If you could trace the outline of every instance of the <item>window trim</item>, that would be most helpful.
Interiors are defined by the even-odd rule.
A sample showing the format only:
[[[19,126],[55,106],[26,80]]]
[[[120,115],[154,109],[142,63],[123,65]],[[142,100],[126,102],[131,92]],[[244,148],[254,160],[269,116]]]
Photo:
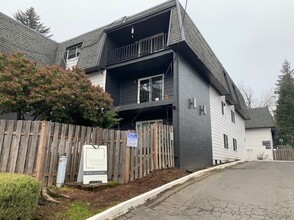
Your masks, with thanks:
[[[161,76],[162,78],[162,91],[161,100],[165,99],[164,98],[164,74],[159,74],[157,75],[153,75],[148,77],[140,78],[138,80],[138,85],[137,98],[137,102],[138,104],[142,103],[146,103],[144,102],[140,102],[140,83],[141,81],[149,79],[150,87],[150,88],[152,87],[151,84],[151,79],[157,77]],[[152,97],[152,95],[151,91],[149,94],[149,101],[147,102],[153,102],[153,101],[151,96],[151,100],[150,98],[150,93],[151,95]]]

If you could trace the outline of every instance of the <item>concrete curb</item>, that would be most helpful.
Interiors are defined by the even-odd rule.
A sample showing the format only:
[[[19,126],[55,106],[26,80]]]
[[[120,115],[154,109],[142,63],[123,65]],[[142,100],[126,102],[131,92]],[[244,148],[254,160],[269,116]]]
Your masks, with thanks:
[[[152,190],[131,199],[121,203],[98,214],[87,219],[88,220],[110,220],[118,217],[126,213],[130,210],[139,206],[143,204],[149,200],[154,198],[159,194],[162,192],[167,190],[173,187],[173,186],[182,184],[191,179],[194,178],[201,176],[207,173],[215,170],[222,169],[236,165],[240,163],[246,162],[246,160],[241,160],[239,161],[233,162],[216,166],[207,169],[201,170],[171,182]]]

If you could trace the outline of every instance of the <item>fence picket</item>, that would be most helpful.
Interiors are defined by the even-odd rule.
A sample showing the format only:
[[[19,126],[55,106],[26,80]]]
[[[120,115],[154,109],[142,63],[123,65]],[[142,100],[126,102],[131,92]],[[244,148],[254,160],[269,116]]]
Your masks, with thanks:
[[[2,172],[6,172],[7,171],[7,167],[9,160],[9,158],[11,143],[13,135],[14,127],[14,121],[11,120],[6,122],[8,122],[7,128],[8,126],[8,132],[6,136],[4,136],[4,143],[2,149],[2,157],[0,158],[1,160],[1,167],[0,171]]]
[[[21,137],[19,153],[18,163],[17,165],[16,172],[20,173],[24,173],[25,167],[25,163],[27,159],[27,152],[29,140],[31,129],[31,125],[32,121],[24,121],[23,130],[22,129],[23,134]],[[1,127],[0,130],[1,132]],[[1,156],[1,151],[0,154]]]
[[[119,180],[119,161],[120,145],[120,133],[119,131],[115,131],[115,147],[114,156],[115,154],[114,161],[115,161],[114,164],[114,174],[113,179],[118,182]]]
[[[108,159],[107,157],[108,161],[108,180],[111,180],[113,175],[113,171],[114,155],[113,156],[114,148],[114,130],[109,130],[109,137],[110,141],[108,147]]]
[[[0,157],[1,155],[2,150],[4,146],[3,140],[4,141],[5,132],[6,128],[5,130],[6,126],[6,120],[0,120]],[[1,156],[0,158],[1,160]]]

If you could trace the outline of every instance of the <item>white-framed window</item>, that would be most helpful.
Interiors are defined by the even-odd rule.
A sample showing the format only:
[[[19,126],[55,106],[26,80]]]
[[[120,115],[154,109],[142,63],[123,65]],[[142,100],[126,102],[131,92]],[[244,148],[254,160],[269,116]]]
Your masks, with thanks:
[[[224,134],[223,133],[224,144],[224,148],[227,149],[228,149],[228,135]]]
[[[150,77],[142,78],[138,80],[138,97],[137,101],[138,103],[142,103],[146,102],[163,100],[164,96],[164,78],[163,74],[158,75],[152,76]]]
[[[82,43],[75,45],[67,48],[66,51],[66,59],[69,60],[74,58],[78,58],[80,54],[81,46],[82,48]]]
[[[236,151],[237,151],[237,141],[234,137],[233,139],[233,150]]]
[[[156,119],[158,120],[153,120],[141,121],[137,121],[136,124],[136,128],[137,132],[140,128],[148,127],[153,124],[156,123],[163,124],[163,120],[161,119]]]

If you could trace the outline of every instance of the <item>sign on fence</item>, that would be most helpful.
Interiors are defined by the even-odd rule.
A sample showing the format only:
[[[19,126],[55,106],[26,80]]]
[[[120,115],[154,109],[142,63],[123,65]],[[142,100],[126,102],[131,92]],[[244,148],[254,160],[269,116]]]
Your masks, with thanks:
[[[136,133],[128,133],[127,138],[127,146],[132,147],[137,147],[138,145],[138,134]]]
[[[80,163],[80,165],[78,177],[78,182],[82,182],[83,184],[96,183],[107,183],[107,146],[97,145],[83,145]]]

